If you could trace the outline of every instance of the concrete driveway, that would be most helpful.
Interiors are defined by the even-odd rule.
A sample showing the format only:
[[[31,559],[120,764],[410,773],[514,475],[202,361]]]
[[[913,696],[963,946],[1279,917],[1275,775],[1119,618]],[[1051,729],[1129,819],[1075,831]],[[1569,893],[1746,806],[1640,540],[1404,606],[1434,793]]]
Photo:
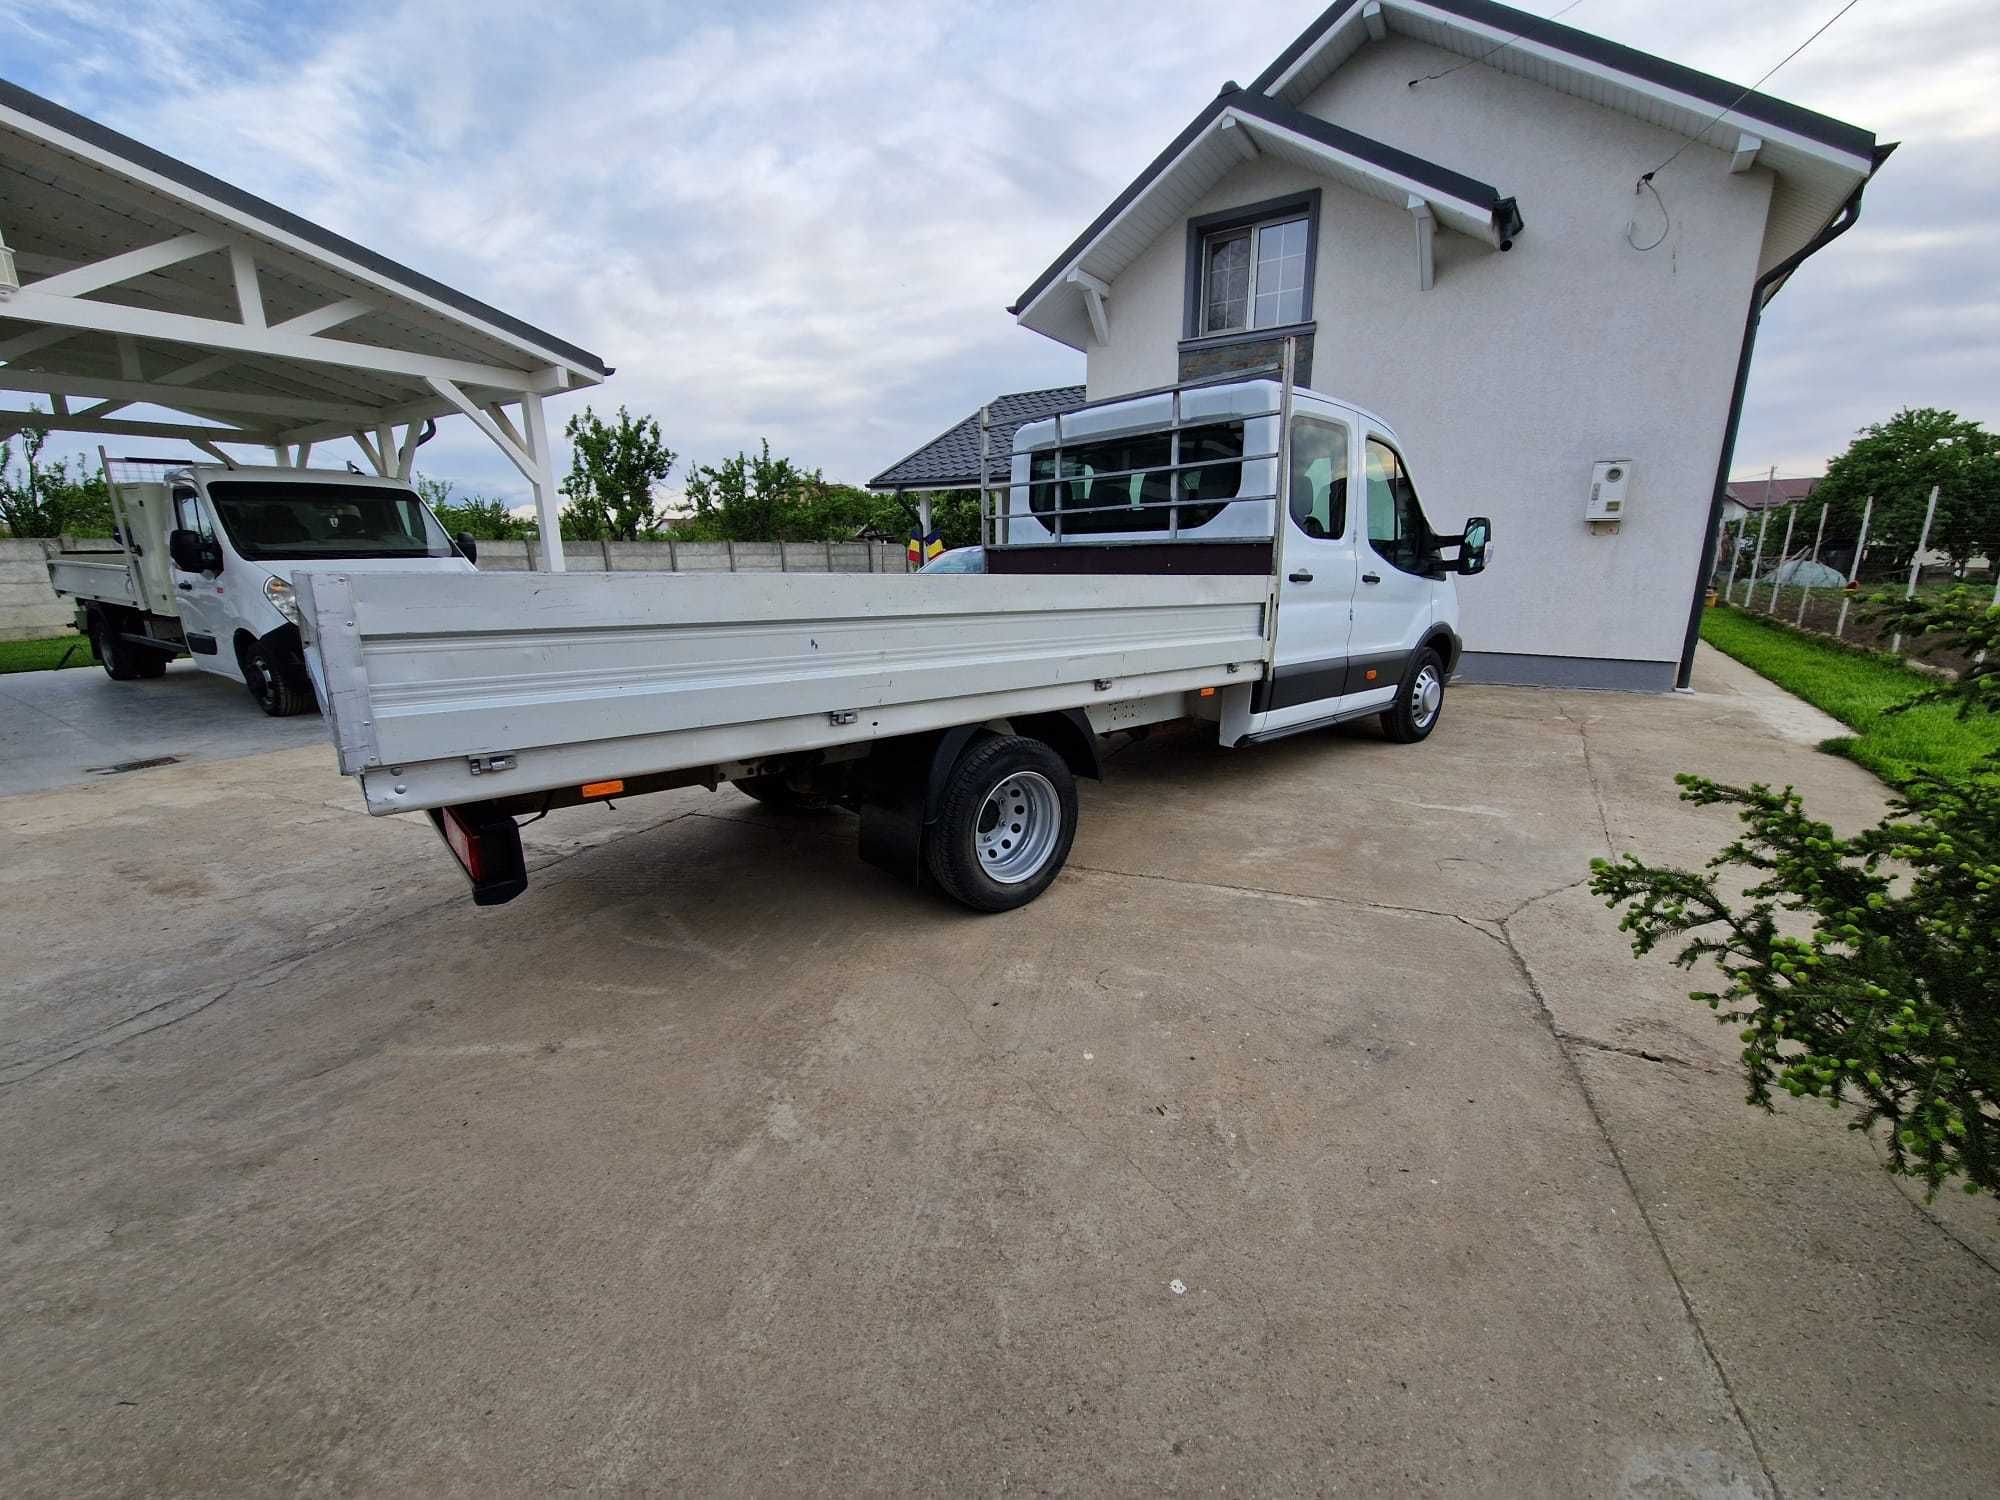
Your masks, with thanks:
[[[2000,1485],[2000,1248],[1989,1206],[1920,1207],[1825,1110],[1747,1111],[1732,1043],[1665,964],[1637,965],[1581,880],[1607,848],[1699,861],[1733,825],[1674,800],[1674,770],[1800,783],[1818,812],[1851,827],[1881,806],[1873,779],[1809,748],[1828,723],[1713,656],[1692,699],[1455,688],[1439,733],[1415,750],[1354,732],[1229,753],[1171,734],[1125,748],[1084,796],[1084,828],[1067,874],[1027,912],[974,919],[855,863],[847,818],[785,819],[730,793],[678,793],[557,815],[527,830],[535,883],[512,907],[478,911],[424,823],[368,819],[322,745],[121,775],[4,800],[0,970],[0,1485],[9,1495],[642,1492],[1459,1493],[1563,1495],[1991,1495]]]

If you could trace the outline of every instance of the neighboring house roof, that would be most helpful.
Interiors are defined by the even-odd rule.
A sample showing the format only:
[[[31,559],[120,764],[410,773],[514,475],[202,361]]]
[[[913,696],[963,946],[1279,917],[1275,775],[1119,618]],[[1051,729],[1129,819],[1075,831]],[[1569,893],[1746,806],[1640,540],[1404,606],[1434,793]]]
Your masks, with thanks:
[[[1786,506],[1807,498],[1822,480],[1824,475],[1798,478],[1731,480],[1726,492],[1727,498],[1734,501],[1746,510],[1761,510]]]
[[[868,482],[871,490],[929,490],[978,488],[981,444],[980,413],[976,411]],[[1006,473],[1016,427],[1079,407],[1087,400],[1083,386],[1067,386],[998,396],[987,405],[987,450],[992,473]]]
[[[1659,58],[1486,0],[1336,0],[1244,91],[1228,85],[1010,307],[1024,325],[1081,348],[1088,325],[1079,274],[1107,282],[1212,188],[1243,155],[1231,152],[1223,119],[1231,113],[1268,125],[1278,109],[1294,114],[1319,86],[1371,40],[1397,33],[1623,113],[1766,167],[1777,177],[1759,272],[1776,265],[1814,239],[1887,155],[1870,132]],[[1444,179],[1473,180],[1344,131],[1352,185],[1390,197],[1389,175],[1431,185]],[[1466,230],[1436,200],[1431,200],[1440,224]],[[1408,170],[1413,163],[1428,169],[1421,177]],[[1405,159],[1393,166],[1383,152]]]

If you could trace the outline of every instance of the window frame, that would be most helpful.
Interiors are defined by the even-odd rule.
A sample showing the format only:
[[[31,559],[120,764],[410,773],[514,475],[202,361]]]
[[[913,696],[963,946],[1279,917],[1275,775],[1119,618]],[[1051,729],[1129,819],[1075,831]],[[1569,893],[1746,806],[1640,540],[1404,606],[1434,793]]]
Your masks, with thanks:
[[[1316,189],[1187,219],[1187,233],[1183,341],[1261,338],[1312,324],[1322,190]],[[1295,321],[1259,328],[1254,325],[1256,296],[1257,232],[1261,228],[1303,219],[1307,229],[1300,317]],[[1208,245],[1215,238],[1246,230],[1250,231],[1250,262],[1244,327],[1224,330],[1206,329]]]
[[[1364,435],[1360,452],[1361,501],[1356,541],[1363,541],[1377,560],[1410,576],[1436,578],[1444,576],[1437,555],[1436,532],[1422,508],[1421,499],[1405,459],[1396,443],[1378,432],[1370,431]],[[1423,527],[1422,546],[1417,549],[1415,566],[1408,566],[1382,551],[1371,529],[1368,450],[1369,446],[1379,446],[1391,456]],[[1401,517],[1398,513],[1398,536],[1402,534]]]

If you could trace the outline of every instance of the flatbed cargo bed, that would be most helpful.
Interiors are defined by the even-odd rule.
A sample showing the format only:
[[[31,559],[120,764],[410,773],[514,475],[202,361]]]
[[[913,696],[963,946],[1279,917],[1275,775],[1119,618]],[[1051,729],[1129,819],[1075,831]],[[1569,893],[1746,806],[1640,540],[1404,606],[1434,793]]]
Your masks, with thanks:
[[[1248,576],[1120,576],[1082,581],[1075,577],[601,574],[400,575],[338,572],[299,578],[307,646],[344,773],[359,776],[370,812],[392,813],[836,747],[980,722],[1252,682],[1263,673],[1268,579]]]

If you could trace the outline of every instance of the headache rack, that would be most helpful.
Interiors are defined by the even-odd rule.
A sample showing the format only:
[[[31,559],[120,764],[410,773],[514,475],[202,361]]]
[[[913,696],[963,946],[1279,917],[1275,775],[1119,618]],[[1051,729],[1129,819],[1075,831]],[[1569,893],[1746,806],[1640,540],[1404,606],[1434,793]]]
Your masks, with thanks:
[[[997,549],[1049,548],[1086,542],[1092,546],[1159,545],[1158,536],[1126,537],[1099,531],[1065,531],[1065,522],[1089,515],[1165,512],[1166,541],[1182,540],[1182,511],[1202,511],[1204,526],[1229,505],[1269,503],[1272,528],[1254,539],[1271,540],[1280,532],[1275,520],[1288,464],[1296,339],[1287,337],[1280,363],[1104,398],[1056,414],[1057,441],[1053,447],[1034,450],[1026,482],[1014,482],[1010,467],[1005,485],[993,484],[987,407],[980,411],[980,544]],[[1095,446],[1124,437],[1168,437],[1168,462],[1115,470],[1067,471],[1064,462],[1064,421],[1087,412],[1164,395],[1171,397],[1169,420],[1128,433],[1080,433],[1069,447]],[[1279,417],[1277,446],[1269,451],[1182,460],[1182,433],[1223,423],[1241,423],[1247,435],[1250,422]],[[1273,487],[1224,497],[1181,494],[1182,475],[1223,465],[1244,466],[1275,460]],[[1184,412],[1183,397],[1191,391],[1276,378],[1280,392],[1277,406],[1246,412]],[[1129,479],[1142,476],[1141,497],[1102,505],[1070,505],[1069,487],[1078,481]],[[1030,518],[1054,535],[1016,539],[1011,521]],[[1164,475],[1166,498],[1147,499],[1144,480]],[[1056,501],[1048,510],[1035,509],[1033,496],[1046,485]],[[1035,478],[1035,466],[1053,460],[1053,474]]]

